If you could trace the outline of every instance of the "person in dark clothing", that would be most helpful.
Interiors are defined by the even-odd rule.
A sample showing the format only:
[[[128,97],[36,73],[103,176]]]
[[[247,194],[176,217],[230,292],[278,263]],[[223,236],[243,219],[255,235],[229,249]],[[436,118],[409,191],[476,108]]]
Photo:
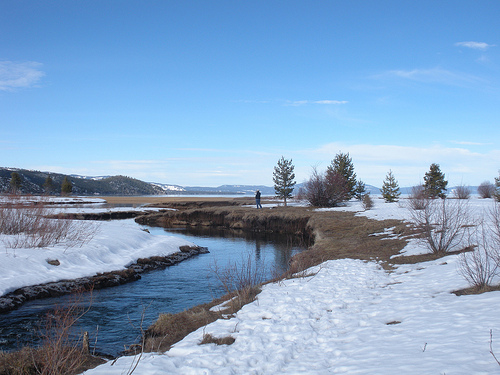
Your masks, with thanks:
[[[259,190],[257,190],[255,196],[256,203],[257,209],[260,208],[262,208],[262,206],[260,202],[261,194]]]

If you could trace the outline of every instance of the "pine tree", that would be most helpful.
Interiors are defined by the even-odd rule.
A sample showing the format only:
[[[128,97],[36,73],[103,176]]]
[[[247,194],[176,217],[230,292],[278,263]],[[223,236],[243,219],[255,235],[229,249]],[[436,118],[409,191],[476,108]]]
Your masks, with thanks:
[[[386,177],[383,183],[382,190],[382,195],[386,203],[387,202],[397,202],[401,193],[400,194],[398,182],[396,180],[392,172],[392,170],[390,170],[386,176]]]
[[[356,183],[355,188],[354,195],[357,200],[362,201],[364,197],[366,194],[366,186],[364,182],[360,180],[359,179]]]
[[[446,198],[445,193],[448,182],[444,180],[445,175],[442,173],[438,164],[433,163],[430,167],[430,170],[425,174],[424,179],[424,190],[427,197],[431,198],[435,198],[439,197],[442,198]]]
[[[45,191],[46,194],[50,194],[53,191],[54,187],[53,181],[49,174],[48,175],[43,185],[43,187]]]
[[[72,184],[69,180],[67,176],[64,179],[64,180],[61,187],[61,194],[64,195],[70,195],[72,192]]]
[[[13,194],[17,194],[19,191],[21,187],[21,184],[22,180],[18,172],[12,172],[11,176],[10,183],[11,190]]]
[[[295,183],[294,165],[292,163],[292,159],[288,160],[282,156],[274,168],[273,177],[274,187],[276,195],[279,198],[284,199],[284,205],[287,206],[287,198],[291,198]]]
[[[348,198],[355,196],[356,184],[356,175],[354,172],[354,167],[352,161],[348,153],[344,154],[345,153],[339,152],[332,161],[330,166],[327,167],[327,175],[330,174],[336,173],[344,177],[346,181],[348,192]]]
[[[495,177],[495,187],[494,198],[499,202],[500,202],[500,175],[499,176],[499,177]],[[499,175],[500,173],[500,171],[499,170]]]

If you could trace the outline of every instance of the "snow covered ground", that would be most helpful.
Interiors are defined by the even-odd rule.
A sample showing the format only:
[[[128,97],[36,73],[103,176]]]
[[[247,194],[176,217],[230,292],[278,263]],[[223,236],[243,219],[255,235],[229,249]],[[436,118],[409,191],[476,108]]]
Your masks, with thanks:
[[[492,350],[500,357],[500,321],[498,311],[500,292],[458,297],[450,292],[469,286],[458,272],[458,256],[448,256],[435,261],[397,267],[394,272],[388,273],[375,263],[349,259],[329,261],[310,270],[311,276],[266,285],[256,301],[243,307],[234,318],[217,321],[192,333],[164,354],[157,353],[143,354],[133,374],[139,375],[170,374],[382,374],[500,374],[500,367],[490,352],[490,332],[493,332]],[[128,374],[139,357],[123,357],[86,372],[90,375]],[[378,200],[373,210],[359,213],[376,219],[409,217],[407,210],[399,204],[386,204]],[[219,338],[231,336],[237,340],[231,345],[199,344],[206,333]],[[492,201],[475,199],[470,202],[474,211],[479,215],[492,205]],[[416,241],[408,244],[409,253],[426,252]],[[360,211],[359,205],[353,204],[346,209]]]
[[[91,240],[81,246],[68,247],[67,243],[61,243],[53,246],[41,248],[21,248],[13,249],[4,245],[9,241],[9,236],[0,235],[0,296],[10,292],[20,287],[62,280],[94,275],[98,273],[124,269],[128,265],[134,263],[137,259],[156,255],[165,256],[179,251],[179,246],[195,244],[170,236],[156,236],[143,231],[139,225],[135,223],[133,219],[126,220],[94,222],[86,221],[82,223],[88,229],[90,224],[95,234]],[[50,208],[52,213],[63,212],[105,212],[111,209],[102,207],[102,203],[93,199],[94,204],[87,204],[83,207],[78,207],[74,205]],[[60,265],[51,265],[46,260],[59,260]],[[112,210],[125,210],[119,207]],[[82,200],[86,198],[76,198]]]
[[[435,261],[396,267],[393,272],[384,271],[377,263],[346,259],[326,262],[309,270],[309,276],[287,280],[265,286],[255,302],[245,306],[231,319],[217,321],[190,334],[168,352],[143,354],[133,374],[138,375],[169,374],[446,374],[500,374],[500,367],[490,352],[490,332],[493,332],[492,349],[500,358],[500,321],[498,311],[500,292],[458,297],[450,292],[469,286],[458,272],[458,256],[448,256]],[[101,223],[98,234],[87,244],[80,248],[53,247],[45,249],[0,249],[0,295],[20,286],[82,276],[122,268],[139,257],[170,253],[185,243],[173,237],[153,236],[144,232],[131,220]],[[363,212],[357,202],[338,209],[351,210],[375,219],[395,218],[408,219],[408,211],[400,204],[386,204],[377,199],[372,210]],[[139,357],[121,357],[115,362],[109,362],[85,373],[91,375],[129,374]],[[237,340],[231,345],[199,344],[205,333],[219,338],[231,335]],[[472,199],[470,203],[475,213],[480,216],[493,205],[491,200]],[[405,255],[426,252],[419,243],[411,241],[404,251]],[[45,261],[50,258],[60,259],[61,266],[51,266]]]

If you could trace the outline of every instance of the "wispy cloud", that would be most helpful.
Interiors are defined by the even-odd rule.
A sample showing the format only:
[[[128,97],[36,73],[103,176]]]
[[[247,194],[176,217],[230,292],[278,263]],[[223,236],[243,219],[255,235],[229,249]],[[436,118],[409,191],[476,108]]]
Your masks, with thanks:
[[[287,100],[286,105],[294,106],[298,106],[314,104],[327,105],[341,105],[349,103],[347,102],[349,101],[333,100],[299,100],[297,101],[288,101]]]
[[[393,78],[409,80],[416,82],[429,83],[436,83],[455,86],[467,86],[477,84],[484,84],[486,83],[482,78],[472,75],[459,72],[455,72],[437,67],[433,68],[427,69],[399,70],[393,70],[374,76],[374,78],[381,79]]]
[[[0,90],[5,91],[9,91],[17,89],[32,87],[36,85],[45,74],[44,72],[40,70],[42,64],[35,62],[22,62],[0,61]]]
[[[483,143],[479,142],[463,141],[450,141],[450,143],[461,145],[480,146],[494,145],[492,144],[494,143]]]
[[[465,147],[448,147],[441,145],[435,145],[427,147],[419,147],[392,145],[375,145],[365,144],[349,145],[341,143],[330,143],[313,150],[305,151],[303,155],[313,160],[324,160],[326,166],[339,151],[350,153],[359,178],[368,183],[379,186],[390,168],[394,172],[401,186],[409,186],[418,184],[428,170],[431,163],[438,163],[452,185],[462,183],[466,184],[477,185],[485,180],[492,180],[497,174],[498,167],[496,162],[500,156],[500,150],[492,150],[481,152],[473,152]]]
[[[495,45],[491,45],[484,42],[477,42],[471,41],[467,41],[465,42],[459,42],[455,43],[455,46],[463,47],[480,50],[484,51],[491,47],[497,46]]]

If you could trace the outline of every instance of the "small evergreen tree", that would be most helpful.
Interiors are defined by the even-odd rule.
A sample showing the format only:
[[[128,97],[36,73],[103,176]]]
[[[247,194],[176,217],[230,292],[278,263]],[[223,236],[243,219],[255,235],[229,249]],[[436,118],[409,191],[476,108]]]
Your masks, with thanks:
[[[445,198],[445,193],[448,182],[444,180],[445,175],[442,173],[438,164],[433,163],[430,167],[430,170],[425,174],[424,179],[424,190],[427,197],[431,198],[435,198],[439,197],[441,198]]]
[[[292,163],[292,159],[288,160],[282,156],[274,168],[273,177],[274,187],[276,195],[279,198],[284,199],[284,205],[287,206],[287,198],[291,198],[293,190],[296,183],[295,181],[294,166]]]
[[[67,196],[65,195],[70,195],[72,192],[72,184],[68,177],[66,176],[63,181],[61,188],[61,194]]]
[[[22,180],[18,172],[12,172],[10,182],[11,193],[16,194],[20,191],[21,185]]]
[[[52,178],[48,175],[43,185],[43,187],[45,191],[46,194],[51,194],[54,188],[54,186]]]
[[[339,152],[332,161],[330,166],[327,167],[327,175],[329,174],[336,173],[344,177],[347,185],[348,193],[347,199],[355,196],[356,184],[356,175],[354,171],[354,167],[352,161],[348,153],[344,154],[345,153]]]
[[[354,195],[357,200],[362,201],[364,197],[366,194],[366,187],[365,183],[360,180],[358,180],[355,186],[355,188]]]
[[[390,170],[386,176],[382,186],[382,195],[386,203],[387,202],[397,202],[401,193],[400,192],[398,183],[394,176],[392,172],[392,170]]]

